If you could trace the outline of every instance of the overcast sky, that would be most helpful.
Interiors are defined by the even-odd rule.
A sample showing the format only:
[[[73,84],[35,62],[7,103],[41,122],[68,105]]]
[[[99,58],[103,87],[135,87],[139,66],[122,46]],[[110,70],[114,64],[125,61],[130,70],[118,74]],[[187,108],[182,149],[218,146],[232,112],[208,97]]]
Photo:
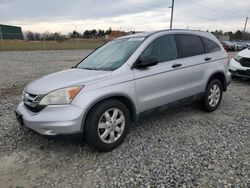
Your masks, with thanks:
[[[113,29],[120,29],[128,31],[132,30],[149,31],[169,28],[170,15],[171,9],[167,7],[171,6],[171,0],[76,0],[72,1],[66,0],[45,0],[41,1],[33,0],[0,0],[0,24],[8,24],[21,26],[24,31],[46,32],[44,31],[67,33],[76,29],[81,32],[87,29],[107,29],[110,27]],[[232,30],[243,30],[246,15],[250,17],[250,4],[249,0],[175,0],[174,19],[173,28],[184,28],[206,30],[217,30],[221,29],[225,31]],[[250,20],[246,30],[250,32]]]

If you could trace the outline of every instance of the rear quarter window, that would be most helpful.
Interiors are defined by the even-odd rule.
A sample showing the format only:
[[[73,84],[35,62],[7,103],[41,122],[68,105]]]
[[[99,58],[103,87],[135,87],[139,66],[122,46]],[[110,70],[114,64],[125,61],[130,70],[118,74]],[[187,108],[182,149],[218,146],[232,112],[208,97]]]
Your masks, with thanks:
[[[179,34],[176,35],[176,36],[178,47],[178,48],[180,55],[182,58],[187,57],[195,56],[197,55],[204,54],[206,53],[204,47],[203,43],[202,42],[200,37],[195,35]]]
[[[213,41],[209,39],[205,38],[202,37],[202,40],[203,42],[207,53],[211,53],[214,52],[222,50],[221,49],[219,45]]]

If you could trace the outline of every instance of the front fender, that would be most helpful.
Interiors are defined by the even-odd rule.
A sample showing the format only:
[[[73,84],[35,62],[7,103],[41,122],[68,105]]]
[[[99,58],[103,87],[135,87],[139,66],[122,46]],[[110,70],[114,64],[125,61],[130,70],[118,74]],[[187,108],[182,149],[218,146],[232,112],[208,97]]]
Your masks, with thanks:
[[[105,87],[93,90],[88,90],[87,88],[83,88],[83,89],[76,97],[73,101],[72,104],[73,104],[83,109],[83,115],[82,113],[83,118],[82,122],[83,122],[82,130],[84,130],[84,123],[87,115],[90,110],[98,103],[103,100],[114,97],[123,97],[129,100],[133,106],[136,115],[137,113],[138,115],[138,110],[136,102],[136,95],[135,91],[134,80],[122,83],[116,85],[112,85],[108,87]],[[86,89],[86,91],[83,90]]]

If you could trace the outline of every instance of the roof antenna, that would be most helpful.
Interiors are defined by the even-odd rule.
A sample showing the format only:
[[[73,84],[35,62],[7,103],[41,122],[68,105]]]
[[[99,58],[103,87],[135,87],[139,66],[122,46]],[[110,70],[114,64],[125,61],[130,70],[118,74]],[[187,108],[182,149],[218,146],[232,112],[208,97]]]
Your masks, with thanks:
[[[187,31],[189,28],[189,24],[186,29]]]

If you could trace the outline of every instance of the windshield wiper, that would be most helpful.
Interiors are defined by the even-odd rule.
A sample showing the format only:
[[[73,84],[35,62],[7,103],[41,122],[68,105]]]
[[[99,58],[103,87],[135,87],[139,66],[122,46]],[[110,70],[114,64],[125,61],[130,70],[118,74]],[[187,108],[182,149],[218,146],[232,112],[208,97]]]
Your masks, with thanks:
[[[107,68],[98,68],[100,69],[96,68],[91,68],[85,67],[87,68],[83,67],[77,67],[77,68],[89,70],[103,71],[113,71],[113,69]]]
[[[92,68],[82,68],[80,69],[92,70],[98,70],[100,69]]]

